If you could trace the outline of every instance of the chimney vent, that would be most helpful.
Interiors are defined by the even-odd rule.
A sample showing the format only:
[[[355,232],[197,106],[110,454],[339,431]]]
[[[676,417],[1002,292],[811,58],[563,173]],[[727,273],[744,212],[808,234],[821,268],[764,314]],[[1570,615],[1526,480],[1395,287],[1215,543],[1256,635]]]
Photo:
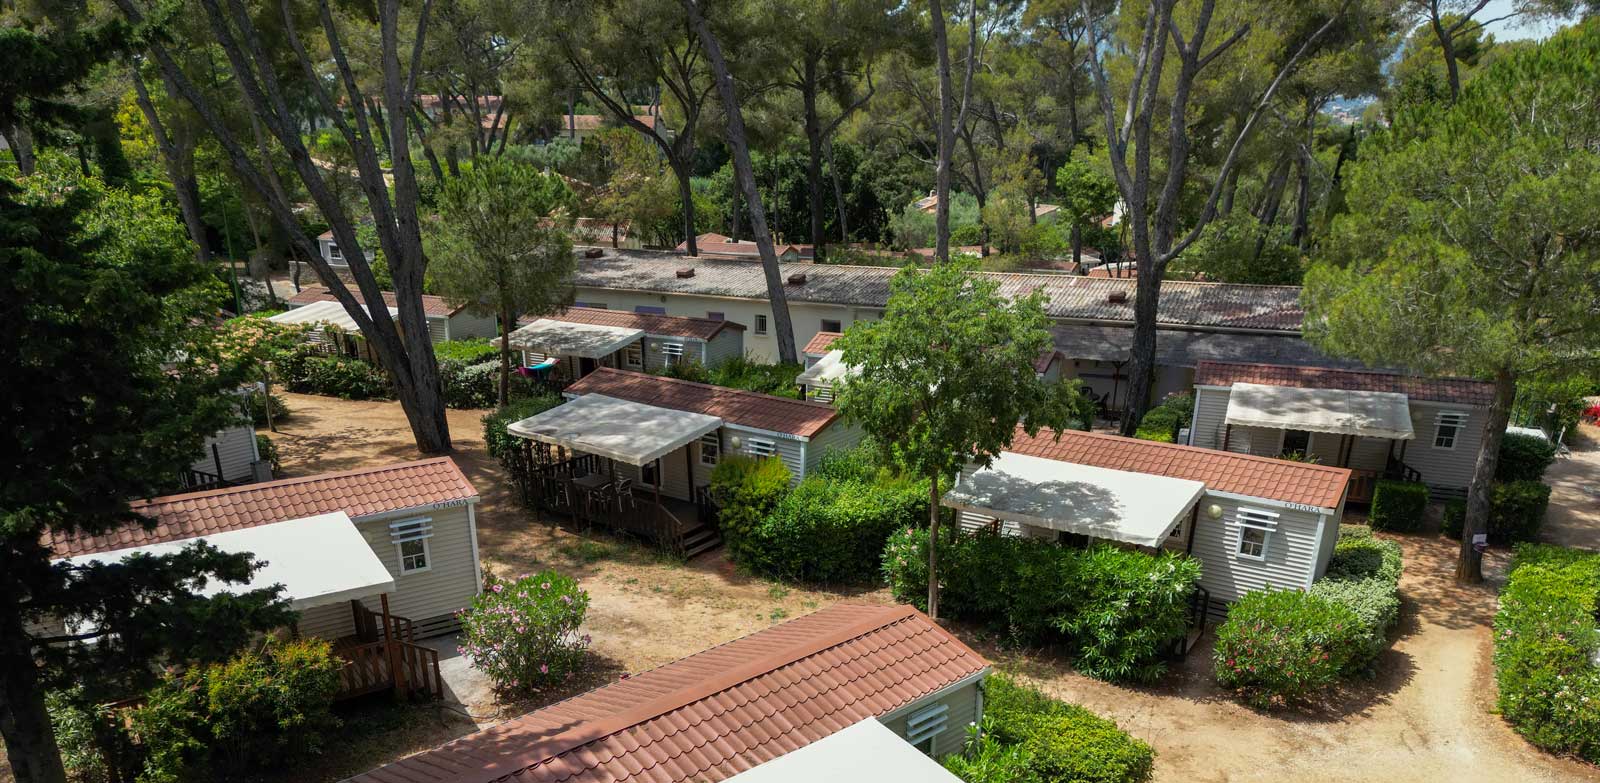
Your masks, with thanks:
[[[807,277],[806,273],[802,272],[789,275],[787,282],[791,285],[803,285],[807,282]]]
[[[1128,300],[1128,295],[1126,290],[1119,289],[1110,292],[1107,297],[1107,302],[1113,304],[1125,304]]]
[[[676,270],[676,276],[679,278],[685,279],[694,277],[695,273],[695,268],[691,267],[684,267]]]
[[[604,254],[604,250],[600,248],[596,247],[587,249],[584,254],[585,258],[601,258]]]

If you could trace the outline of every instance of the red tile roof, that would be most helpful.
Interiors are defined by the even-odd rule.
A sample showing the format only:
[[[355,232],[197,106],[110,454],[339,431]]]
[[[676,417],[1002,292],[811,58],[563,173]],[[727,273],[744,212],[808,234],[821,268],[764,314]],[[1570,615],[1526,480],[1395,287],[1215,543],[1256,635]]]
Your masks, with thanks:
[[[809,438],[839,417],[836,409],[827,404],[793,399],[630,371],[608,368],[599,368],[567,388],[565,392],[577,395],[595,393],[655,406],[716,416],[731,424]]]
[[[571,127],[577,130],[592,131],[606,127],[610,119],[610,115],[587,114],[577,115],[567,115],[563,114],[558,129],[563,132],[569,129],[569,116],[571,117]],[[649,115],[634,115],[633,119],[648,127],[654,127],[656,123],[656,117]]]
[[[1058,441],[1049,429],[1030,437],[1019,427],[1008,452],[1090,466],[1204,482],[1206,489],[1325,508],[1337,508],[1352,472],[1348,469],[1079,431],[1061,431]]]
[[[297,306],[325,301],[337,301],[336,297],[326,288],[321,286],[307,286],[286,300],[289,304]],[[465,305],[453,308],[444,298],[430,295],[422,295],[423,312],[428,316],[437,317],[450,317],[465,309]],[[385,291],[382,296],[389,307],[398,307],[395,293]],[[357,299],[361,298],[357,292]]]
[[[1491,383],[1462,378],[1427,378],[1380,371],[1351,370],[1314,367],[1234,363],[1202,361],[1196,365],[1195,386],[1229,386],[1238,382],[1292,387],[1404,393],[1409,399],[1486,406],[1491,403],[1495,390]]]
[[[156,498],[132,503],[133,511],[156,521],[153,530],[134,525],[97,536],[56,535],[47,531],[45,543],[60,558],[174,541],[340,511],[353,518],[474,498],[478,493],[449,457],[431,459]]]
[[[716,783],[816,741],[867,718],[880,717],[984,672],[988,665],[983,657],[911,607],[842,603],[555,704],[350,779],[356,783],[488,783],[492,781],[598,783]]]
[[[576,323],[638,329],[652,334],[708,340],[713,339],[724,329],[730,328],[742,331],[747,327],[740,324],[724,320],[651,314],[583,307],[571,307],[561,313],[540,318]],[[518,321],[518,326],[524,326],[538,319],[526,316]]]
[[[829,352],[834,341],[843,336],[838,332],[818,331],[806,345],[802,353],[821,356]]]

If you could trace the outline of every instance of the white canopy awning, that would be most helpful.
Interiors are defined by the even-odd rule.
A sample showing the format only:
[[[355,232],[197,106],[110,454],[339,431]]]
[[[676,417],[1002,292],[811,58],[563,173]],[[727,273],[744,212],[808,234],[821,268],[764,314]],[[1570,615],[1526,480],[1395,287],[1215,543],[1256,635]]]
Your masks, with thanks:
[[[1228,425],[1285,429],[1400,440],[1414,438],[1407,396],[1401,393],[1288,387],[1235,382],[1231,388],[1225,421]]]
[[[71,564],[114,563],[140,552],[155,555],[173,554],[198,539],[228,553],[252,553],[258,562],[265,563],[246,584],[230,584],[211,579],[198,593],[205,596],[244,592],[280,584],[293,609],[304,610],[394,591],[395,585],[391,575],[344,511],[119,550],[82,555],[66,559]]]
[[[865,783],[959,783],[960,779],[874,718],[867,719],[729,778],[729,783]]]
[[[593,359],[604,358],[640,339],[645,333],[639,329],[577,323],[550,319],[539,319],[510,333],[509,342],[512,347],[554,356],[574,356]]]
[[[1089,466],[1004,451],[990,467],[964,472],[953,489],[943,497],[942,505],[1009,521],[1149,547],[1159,546],[1194,506],[1206,488],[1202,482]]]
[[[720,428],[724,420],[714,416],[654,406],[615,398],[599,394],[587,394],[536,415],[507,425],[508,432],[513,435],[641,466],[660,458]]]
[[[829,352],[799,375],[796,381],[797,385],[816,386],[822,386],[831,385],[839,379],[855,372],[856,368],[846,365],[841,351],[835,350]]]
[[[287,324],[329,324],[349,333],[359,333],[359,329],[354,320],[338,301],[320,301],[301,306],[270,317],[270,321]],[[392,307],[386,308],[392,316],[398,316],[398,309]]]

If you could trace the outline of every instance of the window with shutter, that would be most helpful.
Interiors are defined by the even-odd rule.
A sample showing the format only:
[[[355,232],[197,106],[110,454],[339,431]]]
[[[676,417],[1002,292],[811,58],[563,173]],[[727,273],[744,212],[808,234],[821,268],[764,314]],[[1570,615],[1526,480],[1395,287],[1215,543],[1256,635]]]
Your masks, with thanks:
[[[410,574],[426,571],[431,568],[431,553],[429,541],[433,535],[432,518],[423,517],[392,522],[389,526],[392,543],[396,546],[401,574]]]

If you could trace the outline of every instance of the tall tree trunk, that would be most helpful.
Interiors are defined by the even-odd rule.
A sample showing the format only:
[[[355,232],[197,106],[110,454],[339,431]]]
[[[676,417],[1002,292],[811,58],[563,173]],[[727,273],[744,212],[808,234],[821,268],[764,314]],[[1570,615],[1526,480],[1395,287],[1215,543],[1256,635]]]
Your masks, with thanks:
[[[19,172],[23,176],[30,176],[35,172],[36,160],[31,132],[21,123],[0,129],[0,134],[4,136],[11,150]]]
[[[4,739],[7,759],[17,783],[65,783],[66,776],[42,689],[38,680],[38,671],[17,603],[22,597],[20,586],[7,584],[4,595],[0,595],[0,735]],[[0,554],[0,563],[12,560],[7,554]]]
[[[1496,373],[1494,381],[1495,391],[1485,422],[1468,496],[1459,551],[1456,578],[1460,582],[1475,583],[1483,581],[1481,561],[1483,557],[1474,545],[1475,535],[1487,533],[1491,500],[1490,495],[1497,467],[1500,447],[1516,396],[1516,377],[1509,369],[1502,369]]]
[[[1231,215],[1237,190],[1240,167],[1235,166],[1229,173],[1220,198],[1218,212],[1219,216],[1225,217]]]
[[[810,214],[810,240],[814,247],[814,261],[822,261],[825,254],[826,238],[823,233],[822,164],[823,144],[821,123],[817,111],[817,65],[816,58],[808,54],[804,66],[802,97],[804,109],[804,129],[808,145],[807,179]]]
[[[1072,259],[1076,270],[1081,271],[1082,263],[1082,227],[1080,222],[1074,219],[1072,223],[1070,232],[1072,252]]]
[[[1291,240],[1297,248],[1304,251],[1309,233],[1309,222],[1311,171],[1314,164],[1313,152],[1315,141],[1316,119],[1317,113],[1316,104],[1310,97],[1306,101],[1304,124],[1305,137],[1300,148],[1297,162],[1296,205]]]
[[[841,242],[847,245],[850,241],[849,234],[847,211],[839,172],[834,155],[831,137],[826,143],[826,153],[833,187],[839,225],[839,234]]]
[[[937,556],[940,514],[939,474],[935,471],[930,478],[930,496],[928,554],[928,584],[927,615],[934,620],[938,619],[939,583],[938,578],[938,560]]]
[[[196,258],[203,265],[210,266],[212,259],[206,229],[201,216],[197,183],[192,172],[192,145],[188,145],[188,154],[179,148],[178,141],[166,132],[166,127],[156,110],[141,76],[135,67],[131,74],[136,100],[159,150],[169,177],[174,185],[175,196],[187,231],[195,246]]]
[[[1454,31],[1444,27],[1437,3],[1431,8],[1430,19],[1430,24],[1440,44],[1442,55],[1446,65],[1448,85],[1450,89],[1450,97],[1452,102],[1456,101],[1459,97],[1461,86],[1458,57],[1454,44]]]
[[[677,180],[682,214],[682,226],[686,239],[687,255],[698,256],[692,185],[692,160],[675,157],[668,160]]]
[[[954,101],[945,17],[941,0],[930,0],[930,14],[933,43],[936,53],[939,87],[938,94],[939,106],[938,111],[936,181],[936,233],[934,258],[936,262],[949,261],[949,209],[952,161],[954,145],[953,110]]]
[[[511,369],[511,349],[509,341],[510,334],[515,324],[515,315],[510,307],[503,306],[499,315],[500,327],[500,375],[498,387],[498,407],[502,409],[507,406],[509,399],[509,377]]]
[[[1122,435],[1131,437],[1138,428],[1139,421],[1147,408],[1155,376],[1158,304],[1165,264],[1146,263],[1146,259],[1154,259],[1154,251],[1148,233],[1135,228],[1133,235],[1136,257],[1133,343],[1130,350],[1131,368],[1124,415],[1120,429]]]
[[[741,188],[737,176],[735,176],[730,201],[730,240],[734,242],[740,242],[743,213],[742,197]]]
[[[733,151],[735,172],[750,208],[752,228],[761,258],[773,314],[773,326],[777,333],[780,362],[798,364],[799,357],[781,272],[767,225],[763,204],[755,177],[735,85],[719,44],[701,10],[698,0],[681,0],[711,64],[717,88],[727,116],[728,139]]]

